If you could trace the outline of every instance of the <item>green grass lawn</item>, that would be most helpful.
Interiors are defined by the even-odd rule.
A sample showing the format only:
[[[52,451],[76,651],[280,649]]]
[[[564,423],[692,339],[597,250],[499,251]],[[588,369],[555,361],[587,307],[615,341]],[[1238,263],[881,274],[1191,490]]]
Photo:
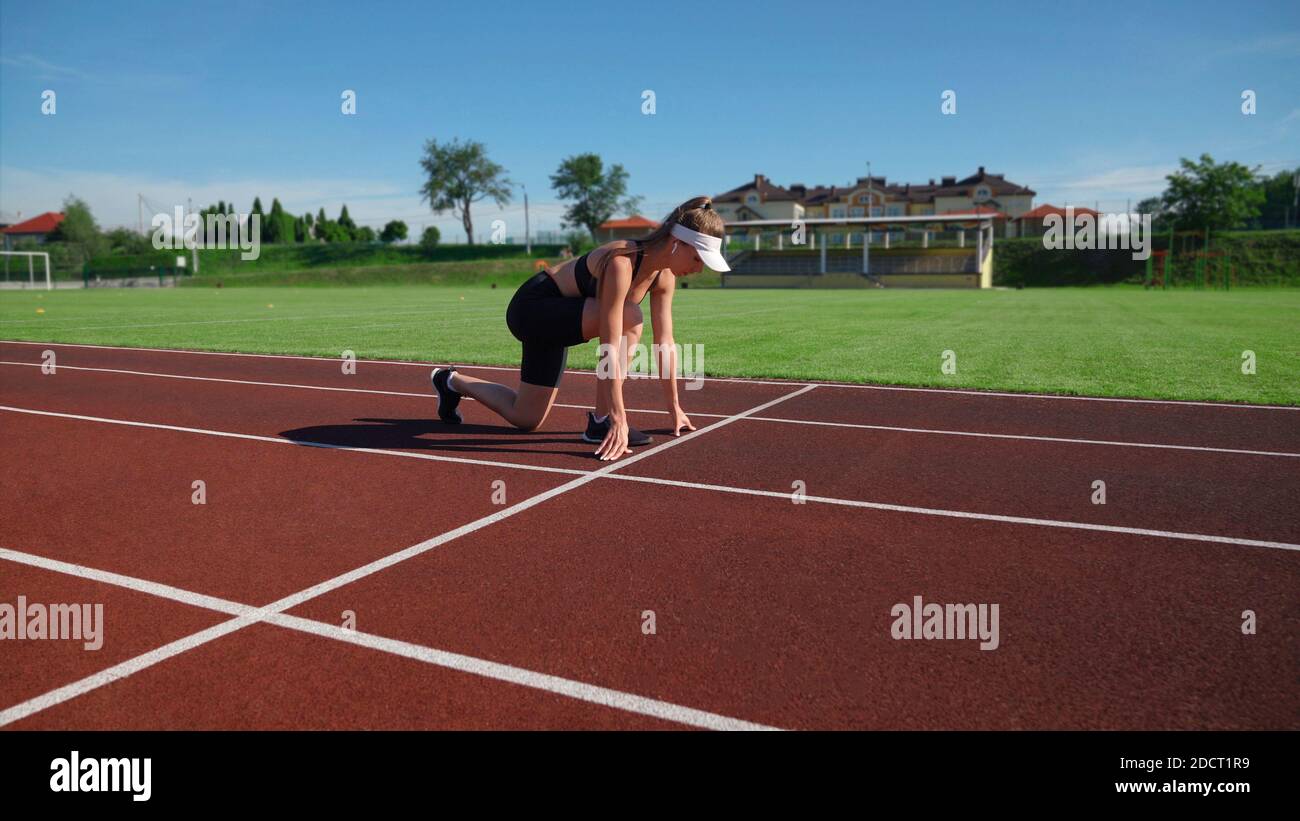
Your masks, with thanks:
[[[1097,395],[1300,404],[1300,290],[1253,289],[1228,292],[1149,292],[1129,287],[1004,291],[950,291],[678,290],[673,316],[679,344],[703,345],[706,374]],[[517,366],[521,347],[505,327],[504,312],[513,287],[435,286],[264,288],[99,289],[44,292],[0,292],[0,338],[133,346],[337,356],[350,349],[359,357]],[[595,341],[571,350],[570,367],[594,368]],[[941,373],[941,356],[946,349],[956,354],[956,374]],[[1242,352],[1256,354],[1257,374],[1242,374]],[[642,342],[651,342],[649,322]]]

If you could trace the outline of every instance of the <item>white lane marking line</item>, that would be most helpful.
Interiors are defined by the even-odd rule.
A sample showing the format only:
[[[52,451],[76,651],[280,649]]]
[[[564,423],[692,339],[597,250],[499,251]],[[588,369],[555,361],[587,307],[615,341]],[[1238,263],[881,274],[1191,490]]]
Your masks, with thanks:
[[[870,390],[914,392],[1023,399],[1063,400],[1221,408],[1267,410],[1300,411],[1300,405],[1265,405],[1242,403],[1083,396],[1055,394],[1002,392],[956,389],[803,381],[772,381],[732,377],[696,377],[702,381],[733,382],[755,385],[772,385],[791,388],[801,385],[812,384],[819,387]],[[72,347],[128,351],[156,352],[200,355],[339,362],[338,358],[330,357],[175,349],[0,339],[0,344],[15,344]],[[358,359],[359,363],[376,364],[430,368],[444,363]],[[519,372],[517,367],[466,364],[458,366],[465,369],[494,370]],[[568,369],[564,373],[594,377],[596,372]]]
[[[783,422],[797,424],[840,427],[911,433],[1060,443],[1162,449],[1264,456],[1300,458],[1300,453],[1240,449],[1217,447],[1156,443],[1131,442],[1115,440],[1100,440],[1077,438],[961,431],[942,429],[931,429],[811,420],[790,419],[771,417],[750,417],[754,421]]]
[[[758,421],[898,432],[1092,445],[1163,449],[1264,456],[1300,458],[1300,453],[1158,443],[1132,442],[1032,435],[1024,435],[917,428],[867,424],[754,416],[747,419]],[[104,373],[271,387],[386,395],[430,400],[433,394],[367,389],[270,382],[96,367],[61,365],[64,369]],[[41,363],[6,361],[0,361],[0,366],[41,367]],[[554,407],[591,410],[595,406],[555,403]],[[629,412],[667,415],[669,411],[629,408]],[[690,415],[714,418],[726,418],[727,414],[695,412]],[[473,402],[472,397],[464,398]]]
[[[269,614],[280,613],[321,595],[435,548],[460,536],[468,534],[616,471],[716,429],[812,390],[816,386],[806,385],[800,389],[641,452],[621,459],[496,512],[298,592],[258,609],[257,614],[240,616],[233,620],[179,640],[80,681],[30,700],[11,709],[21,717],[85,693],[105,684],[118,680],[192,648],[256,622],[265,621]],[[5,724],[7,712],[0,714],[0,727]]]
[[[0,727],[127,676],[240,628],[244,620],[251,624],[258,621],[442,667],[557,694],[587,702],[696,727],[719,730],[771,730],[775,728],[667,702],[497,662],[371,634],[344,630],[329,624],[286,614],[265,612],[259,608],[134,577],[52,559],[0,547],[0,559],[102,583],[238,617],[222,623],[0,712]]]
[[[1128,534],[1170,539],[1176,539],[1296,551],[1300,551],[1300,544],[1193,533],[1037,518],[990,514],[827,497],[804,495],[803,499],[822,503],[922,515],[970,519],[1015,524]],[[605,478],[714,491],[779,498],[789,501],[791,492],[770,491],[623,474],[600,477]]]
[[[720,731],[737,731],[776,730],[781,729],[626,692],[478,658],[366,633],[348,631],[333,625],[279,613],[267,619],[269,623],[459,671],[553,693],[586,702],[695,727]]]
[[[124,588],[200,608],[235,616],[245,615],[257,608],[161,583],[12,549],[0,547],[0,558],[45,570]]]
[[[384,390],[323,386],[236,379],[120,369],[67,365],[61,364],[56,367],[61,370],[72,370],[129,375],[246,385],[356,393],[389,395],[425,399],[430,399],[436,396],[432,393],[401,392]],[[0,361],[1,366],[16,366],[41,367],[41,363],[6,361]]]
[[[287,321],[335,319],[358,319],[367,318],[382,319],[393,316],[416,315],[427,317],[438,314],[439,308],[432,308],[428,310],[414,311],[395,311],[391,312],[308,315],[301,316],[283,315],[213,320],[194,320],[157,323],[117,324],[90,326],[57,326],[50,329],[58,332],[105,329],[127,329],[161,327],[219,324],[230,324]],[[494,309],[468,309],[473,313],[482,316],[466,317],[459,316],[436,320],[440,324],[447,322],[482,321],[498,318],[501,314]],[[52,320],[11,320],[10,323],[50,323]],[[78,317],[55,321],[77,321],[82,318]],[[456,308],[457,313],[467,309]]]
[[[541,472],[585,475],[590,471],[490,460],[485,460],[412,452],[338,445],[249,434],[211,430],[170,425],[73,414],[0,405],[0,411],[161,430],[315,448],[373,454],[484,466],[497,466]]]
[[[256,621],[252,617],[241,616],[187,636],[105,669],[99,672],[0,711],[0,728],[64,702],[130,676],[161,662],[243,628]]]
[[[604,467],[585,473],[581,476],[470,523],[311,587],[281,601],[285,606],[271,605],[278,611],[289,609],[305,601],[428,551],[446,542],[508,517],[609,474],[734,422],[749,415],[812,390],[814,386],[808,385],[799,390],[774,399],[748,410],[637,453],[611,462]]]
[[[5,411],[77,420],[234,438],[283,444],[291,444],[364,453],[528,470],[590,477],[602,471],[589,471],[488,460],[481,460],[397,451],[309,443],[277,438],[150,423],[93,417],[55,412],[0,406],[0,411]],[[805,499],[816,502],[940,516],[954,516],[1004,522],[1118,532],[1273,548],[1294,549],[1298,546],[1286,543],[1199,534],[998,515],[973,513],[806,495]],[[717,491],[789,498],[789,493],[621,474],[611,478]],[[708,426],[630,457],[623,464],[638,460],[661,448],[686,440],[692,436],[742,418],[736,415],[714,425]],[[816,386],[807,386],[802,393]]]

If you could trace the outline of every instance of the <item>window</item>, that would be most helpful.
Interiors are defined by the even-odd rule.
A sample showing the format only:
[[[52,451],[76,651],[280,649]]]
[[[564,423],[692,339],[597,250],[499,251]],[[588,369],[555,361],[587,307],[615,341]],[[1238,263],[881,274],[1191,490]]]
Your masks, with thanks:
[[[880,206],[871,206],[871,216],[876,217],[881,216],[881,212],[882,210]]]
[[[831,218],[845,218],[845,210],[844,206],[835,206],[831,208]]]
[[[747,204],[752,205],[758,204],[759,199],[757,195],[752,193],[747,196],[746,200]]]
[[[860,217],[864,216],[865,211],[864,207],[859,206],[855,206],[850,209],[850,217]]]
[[[867,204],[869,201],[869,195],[864,194],[859,196],[858,201],[861,204]]]
[[[976,189],[974,200],[977,202],[983,202],[988,200],[991,196],[991,190],[986,186],[981,186]]]
[[[902,206],[898,205],[888,205],[887,208],[887,216],[902,216]]]

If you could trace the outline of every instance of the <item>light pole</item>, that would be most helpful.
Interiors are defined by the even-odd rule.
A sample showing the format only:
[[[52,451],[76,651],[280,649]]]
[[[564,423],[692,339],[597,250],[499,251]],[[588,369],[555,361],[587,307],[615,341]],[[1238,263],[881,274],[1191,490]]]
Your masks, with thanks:
[[[525,184],[521,183],[520,185],[524,193],[525,217],[525,228],[526,250],[526,254],[531,256],[531,243],[529,215],[528,197]]]

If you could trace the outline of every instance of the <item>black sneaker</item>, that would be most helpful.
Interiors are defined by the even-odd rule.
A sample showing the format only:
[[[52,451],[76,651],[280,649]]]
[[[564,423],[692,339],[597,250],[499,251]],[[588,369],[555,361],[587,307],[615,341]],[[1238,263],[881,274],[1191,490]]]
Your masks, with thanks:
[[[611,422],[608,416],[602,423],[595,422],[595,415],[593,411],[587,411],[587,426],[583,436],[583,441],[592,444],[598,444],[603,443],[609,431]],[[652,442],[652,437],[635,428],[628,427],[628,446],[640,446]]]
[[[445,368],[437,368],[432,372],[431,381],[438,397],[438,415],[443,422],[449,424],[459,424],[463,421],[457,408],[461,395],[449,387],[450,374],[456,370],[453,366]]]

